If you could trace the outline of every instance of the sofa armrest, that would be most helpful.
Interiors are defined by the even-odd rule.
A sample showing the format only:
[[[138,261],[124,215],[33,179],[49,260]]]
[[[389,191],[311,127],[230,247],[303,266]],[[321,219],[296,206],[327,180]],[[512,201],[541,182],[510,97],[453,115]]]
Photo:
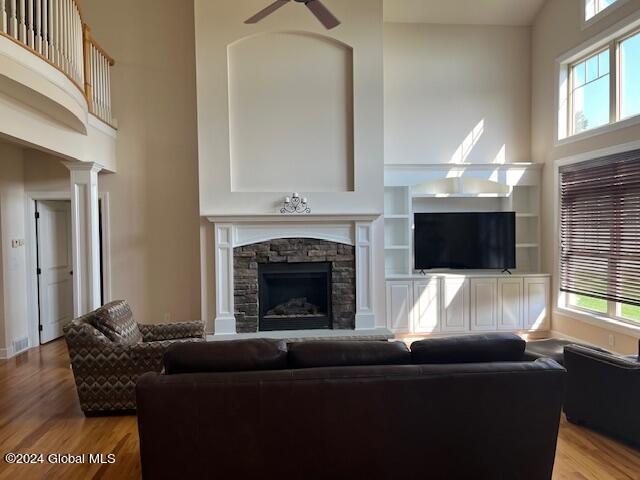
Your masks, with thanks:
[[[201,321],[195,321],[191,322],[186,322],[151,325],[140,324],[139,328],[143,336],[143,342],[153,342],[167,340],[171,340],[193,338],[204,338],[204,323]]]
[[[589,362],[598,363],[605,367],[619,368],[631,370],[637,370],[640,374],[640,363],[637,359],[633,359],[613,354],[600,349],[595,349],[579,345],[569,345],[564,348],[565,355],[565,359],[567,354],[575,358],[580,356],[583,362]]]

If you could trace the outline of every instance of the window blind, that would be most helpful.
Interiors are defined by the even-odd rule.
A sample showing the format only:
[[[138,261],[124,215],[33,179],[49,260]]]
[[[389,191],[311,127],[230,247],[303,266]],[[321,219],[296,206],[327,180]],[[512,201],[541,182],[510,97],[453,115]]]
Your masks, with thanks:
[[[560,291],[640,306],[640,150],[561,167],[560,172],[561,177],[560,254]]]

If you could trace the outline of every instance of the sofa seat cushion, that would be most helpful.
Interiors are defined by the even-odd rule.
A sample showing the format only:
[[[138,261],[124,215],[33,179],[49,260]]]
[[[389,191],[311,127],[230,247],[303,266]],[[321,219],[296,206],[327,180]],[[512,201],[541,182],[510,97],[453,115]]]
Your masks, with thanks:
[[[445,364],[491,362],[505,362],[522,360],[526,342],[517,335],[510,333],[492,333],[483,335],[470,335],[454,337],[432,338],[413,342],[411,346],[412,361],[416,364]]]
[[[163,357],[165,374],[220,372],[275,370],[287,368],[287,345],[283,340],[261,339],[245,340],[188,343],[177,343],[169,347]]]
[[[307,342],[296,342],[289,344],[289,367],[294,368],[303,368],[349,366],[382,365],[397,365],[410,364],[411,360],[410,353],[406,345],[402,342],[368,341],[309,341]]]
[[[142,341],[143,337],[134,318],[127,301],[119,300],[107,304],[97,309],[89,319],[89,323],[112,341],[119,344],[130,345],[138,343]]]

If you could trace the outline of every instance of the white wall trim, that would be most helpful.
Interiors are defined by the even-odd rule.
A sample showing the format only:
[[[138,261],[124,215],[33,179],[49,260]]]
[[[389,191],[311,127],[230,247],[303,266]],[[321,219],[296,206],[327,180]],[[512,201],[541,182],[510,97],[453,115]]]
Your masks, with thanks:
[[[26,196],[25,215],[25,222],[27,277],[27,302],[29,348],[40,345],[38,328],[39,322],[38,299],[38,281],[36,272],[37,266],[37,253],[35,215],[37,201],[56,200],[71,201],[71,195],[69,191],[35,192],[25,192]],[[106,192],[99,195],[103,208],[102,214],[103,256],[103,277],[104,299],[105,304],[111,300],[111,282],[110,225],[109,194]]]
[[[102,270],[103,292],[103,303],[105,304],[113,301],[112,294],[111,259],[111,240],[110,203],[110,196],[108,192],[98,193],[98,195],[102,211],[101,225],[102,233]]]
[[[27,270],[27,300],[29,347],[30,348],[40,345],[38,326],[39,322],[38,297],[37,260],[37,250],[35,216],[37,201],[56,200],[71,200],[70,191],[59,191],[57,192],[26,192],[25,221],[25,227],[27,251],[26,250]]]
[[[328,241],[350,245],[354,245],[355,242],[352,225],[346,224],[307,224],[303,225],[293,224],[270,224],[261,223],[257,224],[242,224],[233,226],[233,246],[238,247],[272,240],[282,238],[310,238]]]
[[[606,8],[587,20],[586,17],[586,0],[582,0],[581,3],[582,10],[581,15],[582,22],[581,27],[583,31],[596,23],[603,18],[609,15],[630,1],[628,0],[618,0],[613,4]]]
[[[571,308],[559,306],[553,309],[553,314],[570,318],[608,331],[612,331],[640,339],[640,325],[636,326],[607,316]]]
[[[11,358],[16,355],[15,354],[11,345],[10,347],[6,348],[0,348],[0,359],[6,360]]]
[[[233,235],[233,225],[228,223],[214,224],[215,249],[216,293],[216,312],[214,334],[236,334],[236,324],[234,304],[234,298]]]
[[[210,217],[209,220],[214,222],[215,278],[216,303],[215,335],[236,335],[236,325],[234,303],[233,248],[280,238],[316,238],[355,246],[356,280],[356,305],[355,330],[368,330],[376,328],[373,282],[373,253],[374,249],[373,222],[377,215],[325,215],[310,215],[290,216],[264,215],[266,216]],[[239,220],[239,224],[227,221],[219,222],[215,221],[231,219]],[[282,219],[287,219],[288,223],[283,223]]]
[[[374,244],[372,222],[355,222],[355,251],[356,273],[356,303],[355,330],[372,329],[376,327],[373,305],[373,257]]]
[[[616,131],[621,129],[640,124],[640,116],[636,116],[609,122],[608,124],[573,135],[569,134],[568,125],[562,125],[567,123],[568,111],[567,85],[569,65],[576,61],[622,37],[640,27],[640,9],[615,24],[590,38],[584,42],[556,58],[556,64],[555,107],[557,114],[554,121],[554,145],[559,146],[584,140],[599,135]],[[595,21],[602,15],[622,5],[614,4],[591,19]],[[618,3],[623,3],[627,0],[618,0]],[[584,8],[582,14],[584,19]]]
[[[582,141],[586,139],[605,134],[610,133],[626,128],[638,125],[640,124],[640,115],[636,115],[631,117],[624,119],[595,128],[587,130],[578,134],[573,135],[562,138],[558,138],[555,143],[555,147]]]

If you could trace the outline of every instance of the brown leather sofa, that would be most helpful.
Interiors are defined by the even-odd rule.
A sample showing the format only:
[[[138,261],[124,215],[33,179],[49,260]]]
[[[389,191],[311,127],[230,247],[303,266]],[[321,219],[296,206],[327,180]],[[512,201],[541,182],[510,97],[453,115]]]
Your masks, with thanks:
[[[640,414],[638,410],[640,403],[640,354],[626,357],[619,356],[600,349],[577,345],[567,345],[564,350],[565,366],[568,372],[565,411],[568,421],[598,430],[640,448]]]
[[[551,359],[523,362],[524,342],[507,334],[464,339],[438,340],[431,350],[428,340],[414,343],[411,352],[401,342],[316,342],[288,344],[270,340],[257,340],[171,346],[164,358],[166,374],[148,373],[140,378],[136,386],[142,469],[144,479],[195,478],[246,479],[390,479],[413,478],[452,479],[551,479],[566,371]],[[465,363],[454,363],[454,356],[460,355]]]

